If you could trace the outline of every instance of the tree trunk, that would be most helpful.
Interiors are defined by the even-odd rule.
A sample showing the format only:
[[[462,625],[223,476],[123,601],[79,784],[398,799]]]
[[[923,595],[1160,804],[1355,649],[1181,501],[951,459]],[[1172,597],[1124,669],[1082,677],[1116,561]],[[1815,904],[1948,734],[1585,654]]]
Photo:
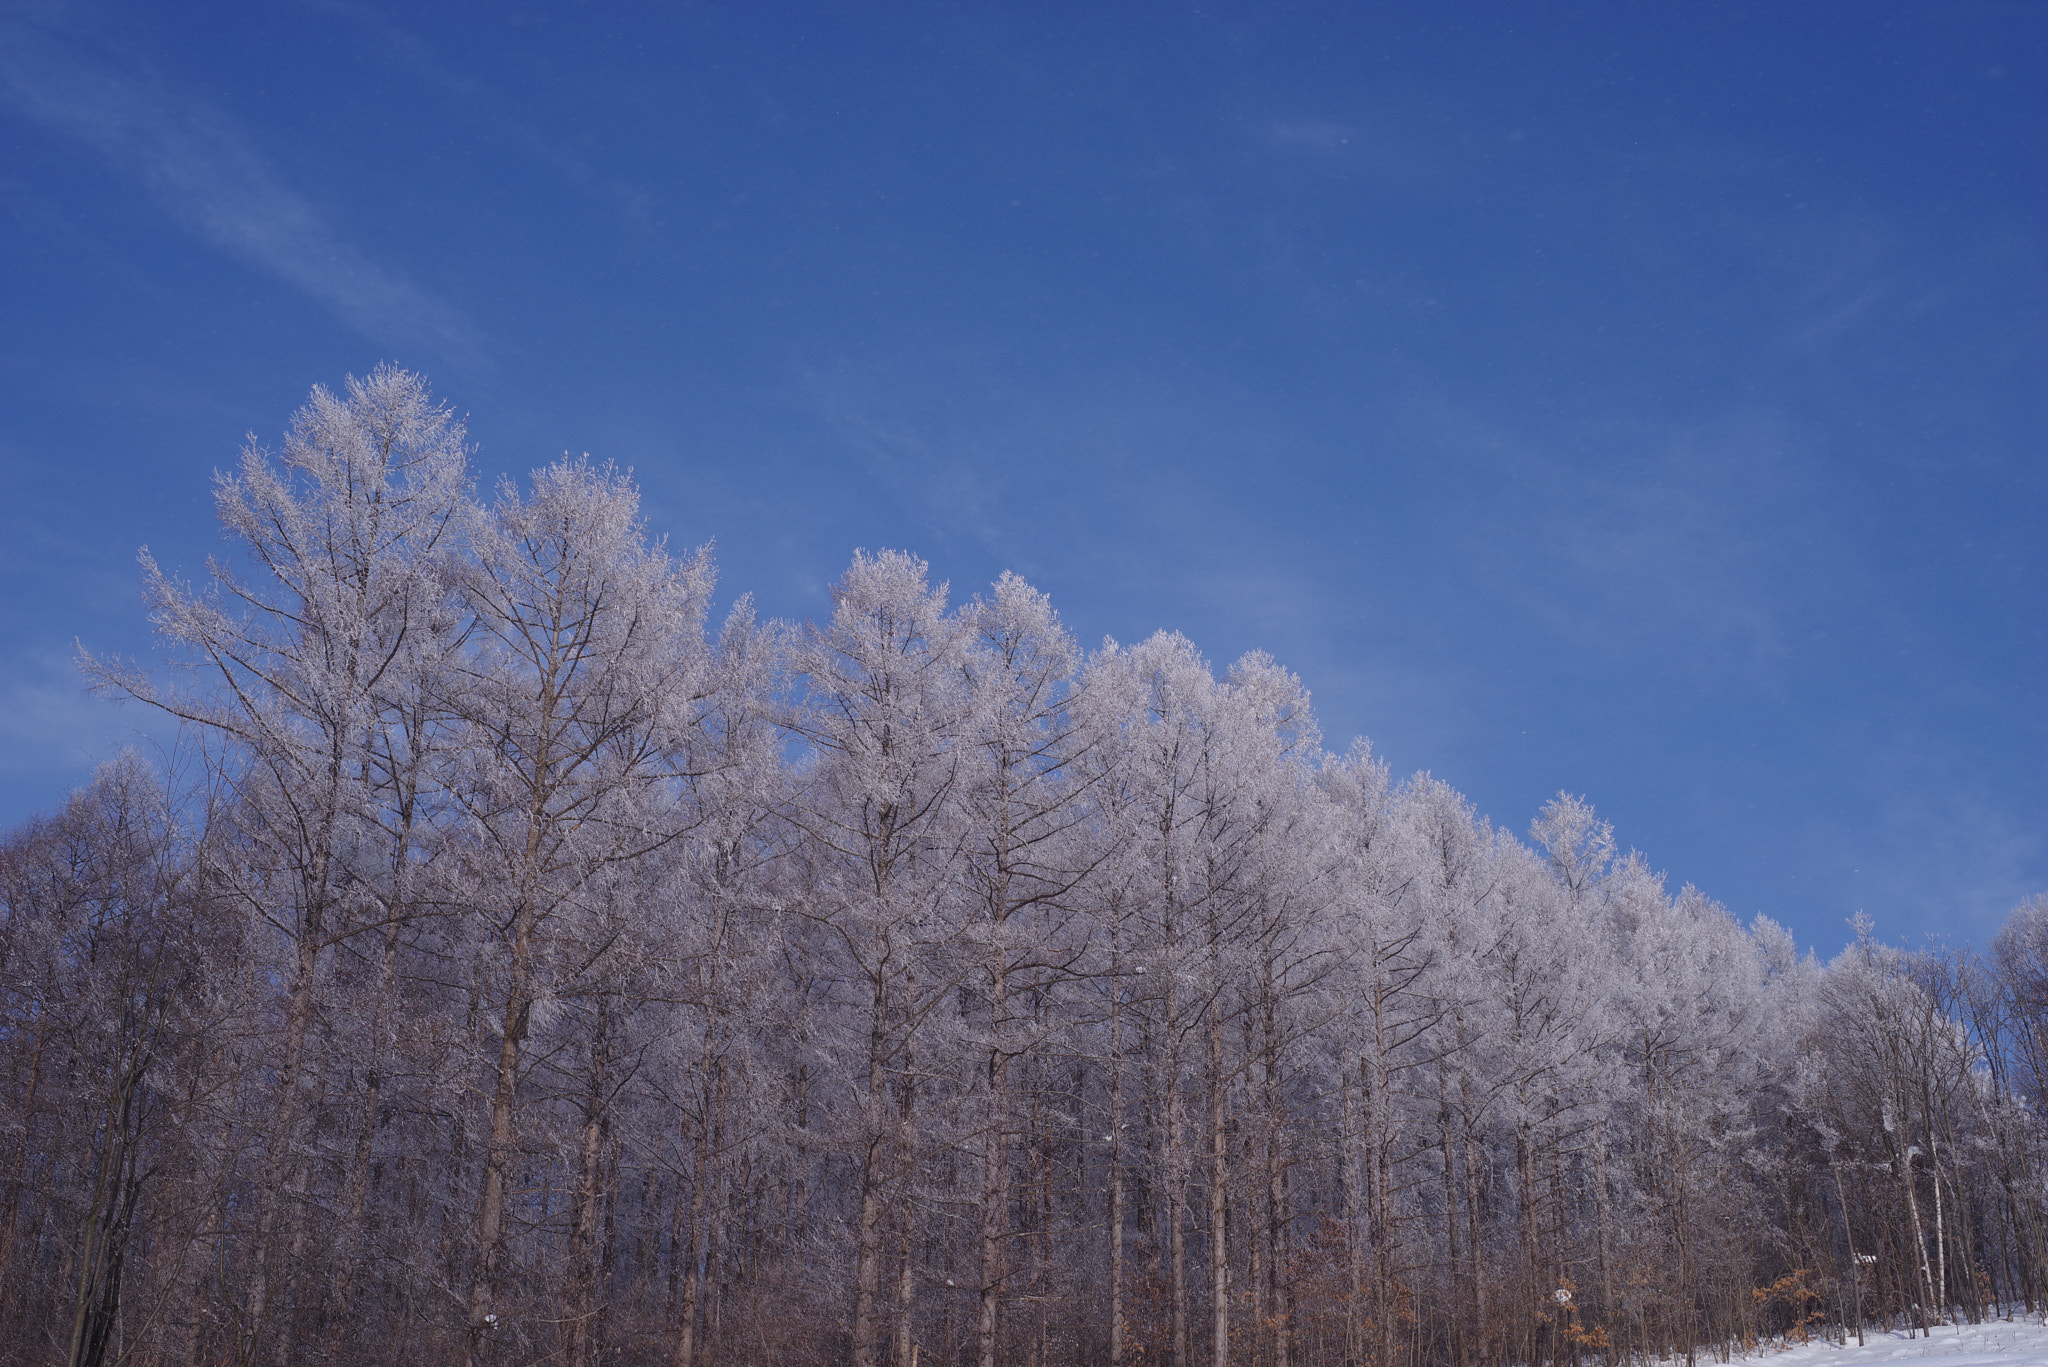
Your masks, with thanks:
[[[251,1257],[251,1273],[236,1361],[244,1365],[254,1361],[271,1307],[271,1248],[282,1195],[295,1184],[303,1106],[300,1100],[301,1082],[312,1014],[320,936],[323,932],[323,909],[317,901],[309,906],[296,938],[296,962],[288,996],[285,1044],[270,1140],[274,1166],[268,1180],[259,1185],[257,1227]],[[324,883],[325,865],[321,864],[318,878]]]
[[[1179,1065],[1177,1037],[1174,1033],[1176,994],[1170,985],[1166,995],[1165,1019],[1169,1033],[1165,1087],[1166,1126],[1165,1185],[1167,1190],[1169,1235],[1168,1243],[1171,1351],[1171,1367],[1190,1367],[1187,1264],[1186,1194],[1187,1166],[1183,1149],[1184,1120],[1177,1082]]]
[[[877,1367],[881,1343],[880,1294],[887,1170],[893,1158],[894,1144],[887,1083],[889,1001],[883,984],[873,984],[866,1087],[859,1218],[856,1240],[855,1301],[850,1367]]]
[[[1916,1262],[1922,1286],[1919,1324],[1923,1337],[1931,1337],[1928,1305],[1936,1296],[1932,1270],[1929,1264],[1925,1236],[1920,1216],[1911,1166],[1910,1147],[1899,1150],[1899,1171],[1908,1209]]]
[[[584,1098],[568,1263],[570,1286],[568,1353],[570,1367],[596,1367],[603,1345],[598,1323],[601,1312],[601,1272],[605,1259],[602,1231],[607,1182],[607,1092],[609,1081],[611,1010],[609,999],[601,997],[597,1008]]]
[[[707,1030],[707,1045],[700,1066],[705,1111],[700,1117],[687,1211],[687,1230],[678,1241],[678,1256],[682,1263],[682,1280],[674,1367],[695,1367],[697,1332],[704,1277],[707,1196],[712,1180],[712,1116],[715,1108],[722,1110],[723,1084],[714,1085]],[[803,1122],[801,1110],[798,1121],[799,1130]],[[679,1201],[679,1216],[684,1207]]]
[[[368,1191],[380,1110],[386,1048],[393,1000],[399,925],[395,920],[385,929],[368,1042],[365,1078],[343,1200],[334,1276],[329,1295],[326,1355],[330,1360],[340,1358],[351,1323],[350,1301],[361,1264],[366,1221]]]
[[[1110,1015],[1110,1037],[1109,1174],[1109,1350],[1107,1367],[1123,1367],[1125,1347],[1124,1301],[1125,1241],[1125,1189],[1123,1165],[1123,1049],[1121,1011],[1122,985],[1119,965],[1113,962],[1112,999]]]
[[[1463,1277],[1459,1233],[1459,1212],[1455,1168],[1455,1149],[1448,1108],[1440,1107],[1438,1118],[1439,1141],[1442,1152],[1442,1179],[1444,1206],[1444,1228],[1453,1313],[1448,1327],[1450,1358],[1455,1365],[1466,1362],[1466,1344],[1455,1308]]]
[[[151,1063],[146,1052],[124,1059],[105,1099],[102,1139],[95,1161],[78,1268],[68,1367],[99,1367],[107,1359],[119,1321],[119,1307],[125,1258],[135,1209],[146,1174],[138,1172],[139,1151],[137,1125],[143,1077]]]
[[[1005,1280],[1004,1235],[1010,1195],[1009,1126],[1007,1083],[1009,1060],[1000,1038],[992,1038],[984,1067],[985,1102],[982,1167],[977,1333],[979,1367],[997,1367],[1000,1303]],[[1007,1011],[1007,974],[999,964],[991,969],[991,1031],[998,1035]]]
[[[914,1128],[916,1089],[915,1062],[911,1047],[910,1026],[906,1023],[897,1091],[895,1178],[898,1191],[896,1216],[899,1236],[894,1367],[907,1367],[913,1349],[915,1276],[914,1271],[916,1216],[912,1201],[916,1170],[916,1136]],[[905,1009],[915,996],[915,978],[906,977]]]
[[[1228,1167],[1226,1145],[1224,1058],[1220,1001],[1212,998],[1209,1009],[1208,1049],[1209,1055],[1209,1124],[1211,1140],[1208,1212],[1212,1310],[1212,1361],[1215,1367],[1229,1367],[1230,1317],[1227,1212],[1227,1185]]]
[[[490,1127],[477,1224],[477,1261],[470,1292],[465,1363],[472,1367],[483,1359],[485,1341],[497,1325],[496,1303],[502,1271],[505,1199],[517,1139],[516,1112],[522,1044],[532,1009],[531,955],[535,919],[529,894],[522,896],[514,917],[514,935],[506,999],[500,1019],[500,1043],[495,1064]]]

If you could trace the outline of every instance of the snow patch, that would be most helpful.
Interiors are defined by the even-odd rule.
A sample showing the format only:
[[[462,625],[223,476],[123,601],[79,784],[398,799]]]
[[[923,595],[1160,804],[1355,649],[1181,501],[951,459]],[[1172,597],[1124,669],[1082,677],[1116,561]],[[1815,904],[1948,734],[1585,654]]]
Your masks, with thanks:
[[[1935,1326],[1931,1337],[1921,1338],[1917,1332],[1866,1330],[1864,1346],[1838,1344],[1817,1340],[1733,1358],[1731,1364],[1768,1363],[1773,1367],[1825,1367],[1906,1359],[1939,1359],[1945,1367],[2020,1367],[2024,1364],[2048,1364],[2048,1326],[2035,1316],[1973,1324]]]

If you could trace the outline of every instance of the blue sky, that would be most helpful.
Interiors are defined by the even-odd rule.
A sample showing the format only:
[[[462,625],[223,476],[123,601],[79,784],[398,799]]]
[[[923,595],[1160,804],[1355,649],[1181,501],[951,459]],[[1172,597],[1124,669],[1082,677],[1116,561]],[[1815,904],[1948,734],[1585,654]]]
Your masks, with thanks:
[[[0,631],[0,819],[51,806],[142,720],[79,695],[71,643],[148,657],[135,548],[191,573],[217,548],[207,482],[251,430],[271,440],[310,387],[391,359],[423,371],[470,420],[486,477],[580,450],[636,468],[652,526],[682,544],[717,538],[724,586],[779,616],[815,615],[854,547],[915,549],[964,592],[1014,568],[1047,590],[1085,641],[1183,629],[1219,662],[1264,647],[1305,677],[1333,746],[1363,732],[1400,772],[1429,768],[1516,832],[1558,788],[1586,794],[1656,866],[1831,953],[1859,908],[1890,938],[1985,938],[2017,899],[2048,887],[2048,730],[2043,705],[2048,518],[2048,12],[2039,5],[918,5],[144,4],[0,3]]]

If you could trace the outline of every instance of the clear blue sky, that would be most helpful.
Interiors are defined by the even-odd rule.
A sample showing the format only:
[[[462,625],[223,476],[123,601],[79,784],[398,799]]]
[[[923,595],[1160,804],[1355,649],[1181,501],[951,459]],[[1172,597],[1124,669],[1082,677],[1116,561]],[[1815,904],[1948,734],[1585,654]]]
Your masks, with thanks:
[[[70,643],[147,656],[135,548],[192,573],[216,547],[207,482],[251,430],[272,441],[309,386],[397,359],[469,414],[487,477],[580,450],[636,467],[652,525],[682,544],[717,538],[725,585],[777,615],[811,616],[855,546],[912,548],[965,592],[1011,567],[1047,589],[1085,641],[1183,629],[1219,662],[1262,646],[1305,676],[1333,746],[1364,732],[1400,772],[1429,768],[1517,833],[1556,789],[1585,793],[1656,866],[1831,953],[1861,907],[1889,938],[1983,938],[2019,897],[2048,887],[2048,649],[2048,8],[2038,3],[1909,5],[914,5],[163,4],[18,0],[0,7],[0,818],[51,806],[140,719],[79,696]]]

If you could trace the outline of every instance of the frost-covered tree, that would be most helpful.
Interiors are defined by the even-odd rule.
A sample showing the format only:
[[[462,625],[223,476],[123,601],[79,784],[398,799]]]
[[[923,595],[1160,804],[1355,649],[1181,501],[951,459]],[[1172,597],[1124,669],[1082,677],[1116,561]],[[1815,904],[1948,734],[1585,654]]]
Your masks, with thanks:
[[[406,909],[378,905],[374,891],[411,866],[408,816],[396,817],[396,852],[364,828],[381,800],[402,811],[409,753],[401,702],[446,622],[446,547],[466,494],[464,428],[414,374],[383,365],[336,395],[320,387],[296,415],[276,456],[250,440],[237,473],[216,476],[215,508],[243,563],[209,561],[210,585],[200,592],[172,579],[142,552],[152,622],[189,672],[190,683],[166,690],[142,671],[83,656],[86,671],[99,685],[153,703],[227,745],[242,771],[234,818],[249,859],[237,893],[252,919],[277,936],[286,957],[276,1099],[268,1147],[277,1169],[256,1187],[256,1248],[241,1327],[250,1351],[274,1318],[272,1277],[281,1275],[288,1300],[306,1253],[312,1119],[321,1082],[309,1056],[327,952],[369,924],[391,922]],[[279,1215],[291,1226],[286,1251],[274,1247]]]
[[[461,727],[459,768],[447,780],[462,825],[450,851],[460,860],[468,909],[472,1012],[488,1110],[475,1217],[475,1253],[466,1296],[469,1361],[478,1360],[489,1342],[512,1331],[508,1250],[527,1089],[529,1036],[573,1000],[605,998],[629,866],[676,841],[693,820],[674,792],[712,673],[702,626],[713,574],[706,550],[678,562],[645,536],[631,482],[613,468],[566,460],[534,472],[530,493],[502,484],[495,504],[472,517],[460,593],[472,617],[475,645],[450,689],[449,707]],[[601,1016],[585,1062],[588,1089],[601,1100],[614,1062]],[[596,1218],[593,1166],[602,1155],[586,1144],[573,1200],[579,1227]]]
[[[970,629],[946,606],[947,586],[930,584],[925,563],[899,552],[858,555],[833,591],[834,615],[806,633],[796,663],[806,686],[799,730],[817,752],[790,815],[805,837],[804,914],[826,930],[853,999],[840,1059],[856,1091],[842,1143],[858,1172],[850,1362],[867,1367],[882,1361],[886,1324],[893,1322],[896,1355],[907,1358],[916,1284],[914,1183],[920,1158],[917,1132],[923,1093],[917,1044],[960,974],[962,910],[959,885],[972,839],[961,808],[974,699],[964,669]],[[896,1273],[892,1297],[882,1282],[890,1261]]]
[[[275,455],[252,446],[215,492],[235,553],[192,590],[144,560],[152,612],[183,679],[86,658],[93,682],[169,710],[190,727],[177,786],[128,759],[0,845],[0,1363],[560,1362],[1173,1367],[1587,1367],[1984,1314],[2048,1296],[2048,901],[2023,904],[1988,952],[1892,949],[1863,921],[1851,949],[1823,965],[1766,918],[1742,928],[1697,888],[1677,891],[1583,798],[1560,792],[1519,839],[1431,774],[1395,777],[1364,742],[1325,754],[1301,680],[1257,652],[1219,673],[1177,634],[1082,653],[1045,596],[1012,574],[957,606],[914,555],[857,553],[818,623],[758,623],[743,598],[713,635],[709,554],[674,557],[643,526],[633,481],[614,467],[566,459],[476,501],[461,426],[414,375],[384,367],[306,405]]]

